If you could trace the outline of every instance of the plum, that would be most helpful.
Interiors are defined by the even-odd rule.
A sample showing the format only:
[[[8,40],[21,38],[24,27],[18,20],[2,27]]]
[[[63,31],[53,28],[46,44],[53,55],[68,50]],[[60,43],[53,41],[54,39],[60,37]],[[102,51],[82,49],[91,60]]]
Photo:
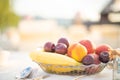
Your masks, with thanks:
[[[47,52],[54,52],[55,50],[55,44],[51,42],[46,42],[44,46],[44,50]]]
[[[94,63],[94,56],[90,55],[92,54],[88,54],[82,59],[82,63],[85,65],[89,65]]]
[[[69,41],[65,38],[60,38],[57,43],[64,43],[68,48],[69,46]]]
[[[95,54],[93,54],[94,58],[94,64],[100,64],[101,63],[99,59],[99,55]]]
[[[99,60],[104,63],[105,63],[109,62],[110,58],[109,56],[109,52],[108,51],[104,51],[102,52],[101,52],[99,56]]]
[[[63,54],[63,55],[67,53],[67,46],[66,45],[62,43],[58,43],[55,47],[55,51],[56,53]]]
[[[99,57],[97,54],[88,54],[83,58],[82,62],[84,65],[97,64],[101,63],[100,62]]]

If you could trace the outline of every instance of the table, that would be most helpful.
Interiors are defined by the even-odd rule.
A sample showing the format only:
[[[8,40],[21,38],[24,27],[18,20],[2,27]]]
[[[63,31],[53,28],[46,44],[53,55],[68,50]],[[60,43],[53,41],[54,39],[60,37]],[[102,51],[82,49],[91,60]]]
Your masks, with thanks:
[[[0,66],[0,80],[15,80],[15,77],[17,73],[18,73],[23,69],[28,66],[33,66],[31,67],[38,68],[40,71],[40,75],[48,75],[50,76],[44,79],[45,80],[73,80],[77,77],[79,76],[60,75],[52,74],[51,74],[44,72],[36,63],[32,62],[32,61],[29,57],[29,52],[11,52],[10,56],[9,57],[9,61],[6,63],[9,63],[3,66]],[[112,71],[111,69],[105,68],[103,71],[98,74],[89,76],[81,77],[80,80],[112,80]]]

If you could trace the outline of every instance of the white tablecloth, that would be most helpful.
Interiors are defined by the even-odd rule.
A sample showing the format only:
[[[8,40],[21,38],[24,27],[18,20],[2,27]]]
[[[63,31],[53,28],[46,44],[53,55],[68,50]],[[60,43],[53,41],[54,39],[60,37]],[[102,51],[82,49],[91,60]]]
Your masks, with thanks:
[[[52,74],[51,74],[44,72],[36,63],[32,62],[30,58],[29,57],[28,52],[11,52],[10,57],[9,55],[9,60],[6,65],[2,66],[0,66],[0,80],[15,80],[15,78],[16,74],[17,74],[23,69],[28,66],[32,66],[34,68],[38,68],[40,71],[40,75],[48,75],[50,76],[44,79],[45,80],[73,80],[77,77],[79,76],[60,75]],[[105,68],[103,71],[98,74],[94,75],[81,77],[79,80],[112,80],[112,70]]]

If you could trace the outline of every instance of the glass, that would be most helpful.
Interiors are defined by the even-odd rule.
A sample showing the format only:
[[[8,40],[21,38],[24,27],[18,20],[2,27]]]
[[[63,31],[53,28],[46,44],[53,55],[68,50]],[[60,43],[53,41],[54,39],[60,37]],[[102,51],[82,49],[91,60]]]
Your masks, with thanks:
[[[107,64],[102,63],[97,65],[95,64],[90,65],[88,66],[84,65],[80,64],[82,65],[72,66],[61,65],[53,64],[47,64],[35,62],[42,68],[42,70],[48,73],[58,74],[69,75],[80,75],[78,76],[82,75],[80,76],[85,75],[93,75],[99,73],[105,68]]]
[[[120,47],[118,50],[117,48],[114,52],[116,57],[115,58],[113,61],[113,80],[120,80]]]

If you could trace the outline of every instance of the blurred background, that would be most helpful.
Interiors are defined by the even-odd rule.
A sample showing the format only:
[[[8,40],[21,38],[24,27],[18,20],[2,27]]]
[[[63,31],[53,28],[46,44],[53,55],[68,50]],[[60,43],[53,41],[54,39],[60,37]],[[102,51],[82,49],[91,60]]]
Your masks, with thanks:
[[[97,45],[103,43],[111,45],[114,49],[120,47],[120,0],[0,0],[0,48],[8,50],[23,51],[30,51],[38,47],[41,47],[47,41],[51,41],[55,43],[56,43],[59,38],[62,37],[66,37],[71,43],[73,42],[77,42],[83,39],[89,39],[93,41]]]

